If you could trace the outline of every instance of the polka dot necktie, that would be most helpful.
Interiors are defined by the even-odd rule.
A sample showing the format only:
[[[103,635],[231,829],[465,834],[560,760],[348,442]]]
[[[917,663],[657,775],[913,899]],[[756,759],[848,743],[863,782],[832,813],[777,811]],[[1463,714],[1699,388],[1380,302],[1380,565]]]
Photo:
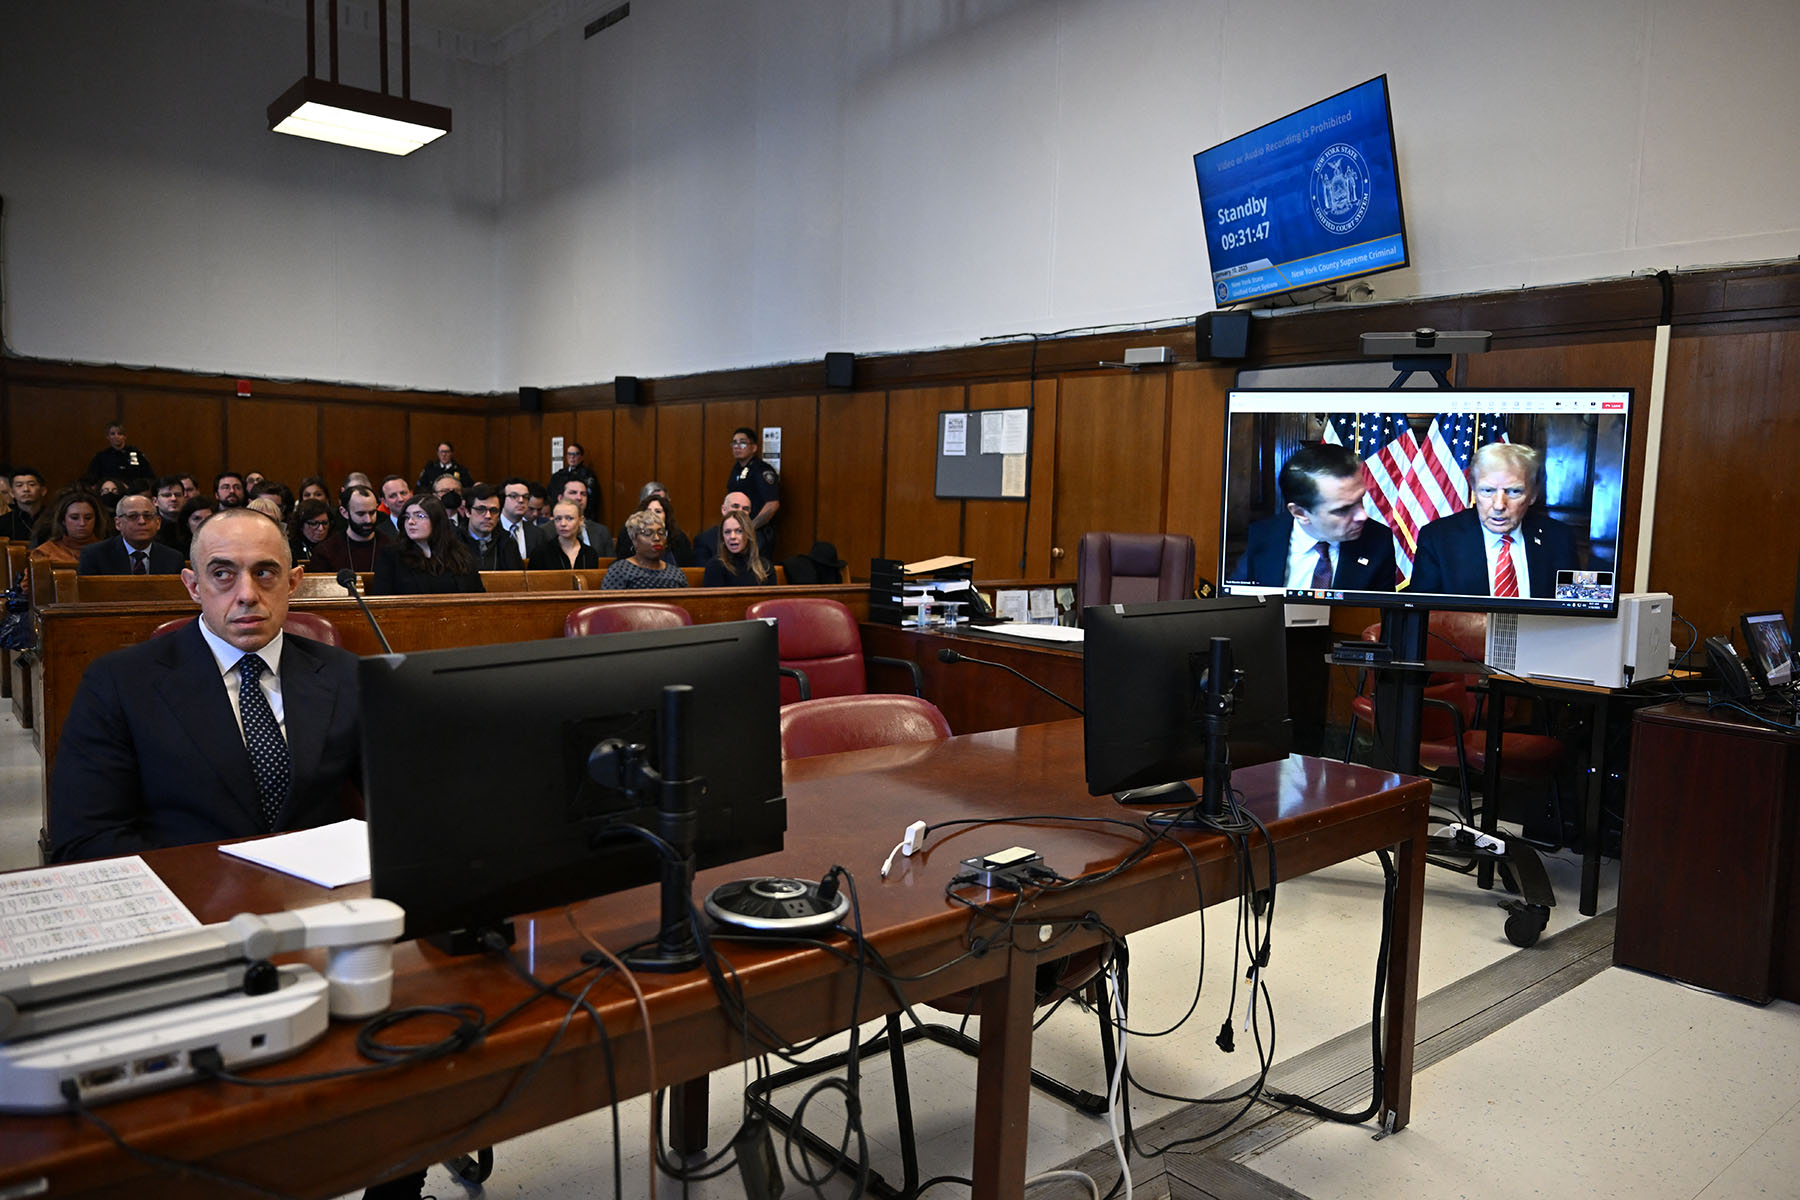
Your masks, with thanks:
[[[1515,597],[1519,595],[1517,583],[1516,569],[1512,555],[1513,537],[1508,533],[1501,538],[1502,543],[1497,560],[1493,595],[1497,597]]]
[[[265,829],[271,830],[275,828],[290,789],[291,773],[289,751],[268,701],[259,684],[260,677],[267,668],[262,658],[255,654],[245,654],[239,664],[239,698],[244,733],[256,781],[261,819]]]

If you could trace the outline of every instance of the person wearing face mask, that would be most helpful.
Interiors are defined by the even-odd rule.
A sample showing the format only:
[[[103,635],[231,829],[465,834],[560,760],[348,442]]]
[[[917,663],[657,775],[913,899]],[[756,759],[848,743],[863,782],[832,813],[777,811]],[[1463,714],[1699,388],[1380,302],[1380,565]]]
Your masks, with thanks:
[[[730,512],[722,519],[720,529],[720,555],[706,563],[702,583],[704,587],[742,587],[765,586],[773,583],[773,572],[763,560],[748,516],[740,512]]]

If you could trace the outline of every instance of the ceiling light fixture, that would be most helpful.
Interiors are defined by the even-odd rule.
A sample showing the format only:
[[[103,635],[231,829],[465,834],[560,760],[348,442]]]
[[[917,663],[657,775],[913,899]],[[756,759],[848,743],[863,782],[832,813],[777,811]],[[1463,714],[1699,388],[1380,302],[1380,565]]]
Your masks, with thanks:
[[[444,135],[451,129],[450,109],[413,100],[410,95],[410,0],[400,0],[401,94],[388,95],[389,58],[387,0],[379,0],[381,91],[375,92],[338,82],[338,0],[329,0],[329,79],[316,76],[316,0],[307,0],[307,74],[278,98],[267,110],[272,131],[403,156]]]

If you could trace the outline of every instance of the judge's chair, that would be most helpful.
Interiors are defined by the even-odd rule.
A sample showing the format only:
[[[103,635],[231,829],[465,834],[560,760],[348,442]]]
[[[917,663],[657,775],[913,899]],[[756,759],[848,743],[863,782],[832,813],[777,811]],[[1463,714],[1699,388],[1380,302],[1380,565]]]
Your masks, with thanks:
[[[892,693],[803,700],[783,707],[780,724],[783,758],[788,759],[896,745],[923,745],[952,736],[942,712],[923,698]],[[881,1197],[911,1197],[917,1193],[919,1181],[916,1140],[904,1054],[905,1044],[925,1038],[975,1056],[980,1043],[951,1025],[927,1023],[904,1027],[900,1013],[886,1017],[884,1034],[859,1046],[862,1058],[886,1051],[890,1059],[904,1179],[898,1189],[871,1171],[868,1192]],[[1098,1014],[1106,1081],[1113,1077],[1117,1061],[1108,1015],[1110,1004],[1105,973],[1112,960],[1112,947],[1105,945],[1044,962],[1038,969],[1034,1004],[1041,1009],[1053,1007],[1073,996],[1082,996]],[[821,1139],[774,1105],[769,1096],[778,1088],[840,1070],[848,1060],[848,1051],[773,1074],[752,1084],[745,1093],[749,1106],[822,1157],[846,1167],[837,1145]],[[1105,1112],[1104,1086],[1099,1093],[1079,1089],[1033,1069],[1031,1076],[1035,1087],[1091,1116]],[[929,999],[924,1005],[962,1020],[980,1015],[977,991],[969,990]]]
[[[1188,535],[1088,532],[1079,541],[1076,586],[1078,611],[1100,604],[1139,603],[1185,599],[1195,594],[1195,545]]]
[[[692,616],[686,608],[671,603],[640,601],[623,601],[588,605],[572,610],[565,619],[564,637],[577,637],[629,631],[671,629],[692,625]]]

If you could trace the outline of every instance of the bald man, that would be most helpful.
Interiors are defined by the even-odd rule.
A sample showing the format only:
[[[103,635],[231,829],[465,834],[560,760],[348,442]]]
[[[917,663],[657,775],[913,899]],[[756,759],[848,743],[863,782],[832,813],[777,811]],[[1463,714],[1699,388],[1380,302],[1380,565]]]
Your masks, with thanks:
[[[176,631],[103,656],[87,668],[61,736],[51,778],[50,823],[53,862],[82,859],[319,826],[352,815],[360,770],[357,658],[343,651],[282,630],[290,597],[304,572],[292,564],[287,540],[273,521],[253,509],[223,509],[199,526],[182,579],[200,610],[198,619]]]

